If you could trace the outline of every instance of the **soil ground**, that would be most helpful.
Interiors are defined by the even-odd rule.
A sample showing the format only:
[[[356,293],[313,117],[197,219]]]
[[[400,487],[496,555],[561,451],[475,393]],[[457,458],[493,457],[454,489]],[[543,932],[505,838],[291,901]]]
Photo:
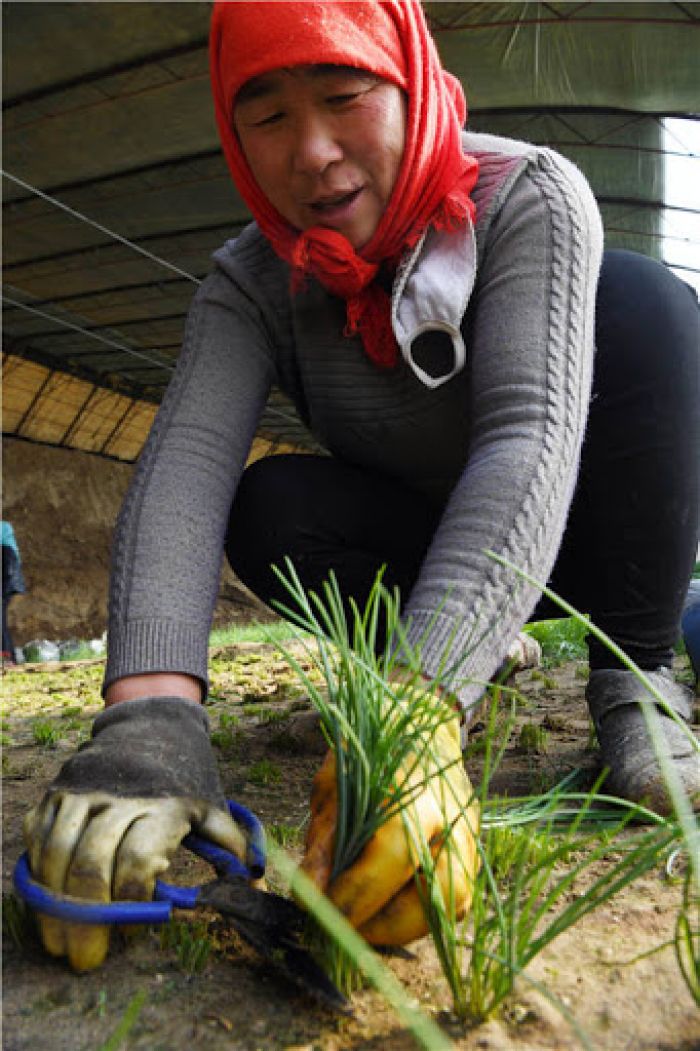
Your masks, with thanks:
[[[100,637],[106,628],[109,569],[112,532],[133,471],[133,465],[73,450],[38,445],[4,436],[2,446],[2,518],[12,523],[21,555],[27,592],[13,597],[9,607],[9,622],[16,648],[35,640],[65,641],[73,639],[85,640]],[[219,595],[214,615],[214,626],[226,626],[235,621],[263,619],[266,608],[243,587],[225,563],[222,569]]]
[[[352,1017],[335,1016],[276,974],[211,916],[205,917],[212,950],[201,972],[189,975],[176,948],[164,948],[156,928],[126,942],[116,935],[109,958],[100,970],[78,977],[63,962],[46,957],[28,931],[4,937],[4,1050],[13,1051],[181,1051],[192,1048],[210,1051],[402,1051],[417,1045],[380,996],[369,988],[354,994]],[[604,1051],[695,1051],[700,1047],[700,1015],[681,976],[672,946],[644,955],[672,939],[682,889],[659,866],[558,939],[536,959],[526,972],[562,1002],[586,1035],[590,1047]],[[309,704],[279,652],[271,645],[242,644],[211,653],[212,698],[209,710],[226,793],[253,809],[298,858],[301,848],[311,780],[320,758],[318,739],[299,730],[299,715]],[[21,818],[76,745],[87,736],[90,721],[100,707],[101,663],[97,661],[67,665],[23,667],[4,672],[3,835],[3,893],[10,892],[12,868],[22,849]],[[546,788],[576,766],[593,778],[596,764],[584,701],[585,665],[571,661],[551,670],[523,671],[515,679],[522,696],[515,729],[492,791],[510,795]],[[523,978],[499,1014],[484,1025],[468,1027],[457,1023],[428,938],[412,945],[412,958],[386,960],[419,1006],[441,1024],[458,1049],[493,1051],[568,1051],[583,1045],[560,1011]],[[203,864],[181,851],[172,878],[196,883],[211,875]],[[137,993],[144,999],[135,1021],[122,1040],[115,1035]],[[525,724],[539,728],[535,752],[523,750],[518,730]],[[15,909],[6,898],[6,928]],[[478,759],[467,765],[474,778],[478,777]]]

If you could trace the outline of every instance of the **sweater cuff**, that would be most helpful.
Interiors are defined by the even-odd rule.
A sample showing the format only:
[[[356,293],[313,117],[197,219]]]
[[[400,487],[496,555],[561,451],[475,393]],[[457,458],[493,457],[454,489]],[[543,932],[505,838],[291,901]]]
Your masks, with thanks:
[[[419,652],[424,673],[431,678],[438,679],[446,691],[456,698],[465,715],[466,724],[477,713],[492,676],[500,665],[499,656],[488,644],[488,630],[472,621],[456,624],[453,618],[431,612],[408,612],[406,636],[407,642]]]
[[[172,621],[130,621],[109,636],[106,668],[102,689],[103,696],[109,685],[116,680],[129,676],[153,673],[175,673],[188,675],[200,680],[204,689],[204,698],[208,692],[208,640],[202,641],[201,632],[187,625]]]

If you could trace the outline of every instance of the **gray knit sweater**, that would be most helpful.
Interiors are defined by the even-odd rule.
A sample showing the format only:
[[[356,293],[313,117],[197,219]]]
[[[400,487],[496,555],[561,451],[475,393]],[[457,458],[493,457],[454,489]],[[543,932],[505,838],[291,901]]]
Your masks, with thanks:
[[[105,685],[123,676],[154,671],[181,672],[207,681],[207,642],[216,595],[229,510],[271,385],[276,382],[290,397],[315,436],[333,456],[392,475],[444,504],[445,510],[405,610],[409,641],[421,644],[425,673],[432,675],[446,663],[454,669],[453,687],[466,707],[474,703],[536,603],[537,590],[488,555],[489,550],[545,583],[555,561],[575,483],[590,391],[595,291],[602,246],[601,226],[595,202],[582,176],[569,162],[548,150],[492,136],[465,134],[465,149],[480,159],[475,230],[426,237],[402,264],[394,284],[392,318],[402,357],[395,369],[379,371],[367,358],[358,339],[344,337],[345,305],[314,282],[291,297],[288,269],[253,225],[215,254],[215,268],[194,297],[179,362],[134,475],[115,533],[109,611],[109,653]],[[430,355],[446,342],[450,363],[437,376]]]

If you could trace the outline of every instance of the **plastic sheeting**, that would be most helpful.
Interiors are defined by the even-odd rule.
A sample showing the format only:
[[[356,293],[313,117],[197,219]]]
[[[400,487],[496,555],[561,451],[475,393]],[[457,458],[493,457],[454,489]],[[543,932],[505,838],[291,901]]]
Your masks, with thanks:
[[[507,3],[426,3],[445,64],[463,80],[472,109],[615,108],[639,112],[696,112],[698,108],[698,23],[700,3],[549,3],[515,2]]]
[[[4,178],[4,347],[24,369],[7,373],[3,430],[29,438],[132,460],[172,370],[181,340],[185,311],[197,280],[209,270],[211,253],[248,220],[222,160],[209,97],[206,43],[210,5],[199,2],[7,2],[3,4],[4,168],[49,196],[44,198]],[[551,146],[571,158],[586,174],[600,205],[608,244],[662,258],[665,205],[663,116],[700,113],[698,54],[700,3],[425,3],[444,63],[465,83],[472,127]],[[277,391],[258,431],[269,442],[312,447],[310,437]],[[683,238],[692,239],[682,211],[674,213]],[[58,199],[84,219],[57,207]],[[139,255],[129,241],[153,254]]]

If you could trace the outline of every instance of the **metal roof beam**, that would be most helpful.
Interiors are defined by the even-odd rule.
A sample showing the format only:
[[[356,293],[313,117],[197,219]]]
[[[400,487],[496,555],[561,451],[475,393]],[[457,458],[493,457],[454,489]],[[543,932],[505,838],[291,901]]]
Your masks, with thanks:
[[[129,241],[120,238],[109,241],[97,242],[75,249],[33,257],[26,261],[19,261],[7,264],[3,269],[5,273],[11,273],[13,269],[49,262],[63,262],[90,253],[111,250],[121,243],[137,252],[141,245],[154,242],[164,242],[171,238],[186,237],[217,232],[234,232],[247,225],[250,220],[244,222],[227,224],[219,223],[191,228],[170,230],[166,233],[160,232]],[[169,264],[168,268],[178,275],[174,280],[190,280],[200,282],[194,276]],[[154,259],[149,252],[147,258]],[[169,261],[158,260],[162,263]]]
[[[491,107],[470,106],[470,116],[504,116],[521,114],[525,116],[570,114],[597,115],[623,115],[627,114],[647,118],[662,120],[672,118],[700,121],[700,114],[693,112],[677,112],[669,110],[658,111],[635,110],[619,107],[538,105]]]
[[[58,371],[90,383],[111,392],[157,404],[161,398],[155,396],[152,390],[146,390],[125,380],[117,374],[105,374],[94,371],[88,367],[72,364],[71,359],[61,358],[57,359],[54,355],[33,347],[25,342],[3,335],[3,348],[7,354],[40,365],[52,371]]]
[[[29,304],[14,300],[2,294],[2,300],[9,303],[15,307],[53,322],[59,326],[74,331],[108,345],[126,354],[149,361],[154,365],[172,371],[172,365],[158,362],[138,350],[120,344],[71,321],[47,314],[33,307]]]
[[[694,214],[700,214],[700,208],[693,208],[667,204],[662,201],[651,201],[629,197],[621,197],[600,195],[595,198],[600,204],[622,205],[647,210],[654,210]]]
[[[605,7],[605,3],[593,5],[589,2],[580,5],[579,10],[566,19],[554,15],[544,16],[528,16],[513,18],[495,19],[490,21],[470,22],[466,16],[452,23],[433,17],[430,18],[430,26],[436,36],[443,34],[463,31],[488,30],[503,28],[518,28],[530,26],[561,25],[566,24],[633,26],[664,25],[677,27],[688,23],[692,25],[700,25],[700,18],[691,12],[686,11],[681,5],[676,5],[684,17],[680,18],[647,15],[643,16],[622,16],[591,14],[582,17],[581,11],[590,10],[591,6]],[[507,7],[515,7],[513,3]]]
[[[98,391],[98,387],[94,386],[89,391],[87,395],[71,423],[57,443],[60,447],[65,447],[70,437],[74,434],[85,415],[90,404],[96,396]]]
[[[53,378],[54,373],[50,371],[37,389],[28,406],[18,423],[16,429],[17,434],[21,434],[22,429],[31,419],[33,414],[41,399],[46,392]]]
[[[200,40],[117,64],[53,84],[6,99],[2,105],[2,110],[5,112],[25,103],[34,102],[55,94],[88,84],[94,84],[109,77],[117,76],[148,65],[157,65],[173,58],[206,50],[208,42],[206,37]]]
[[[105,455],[108,447],[118,436],[124,425],[129,415],[137,404],[137,400],[132,400],[127,406],[124,412],[108,435],[106,439],[98,451],[98,455]]]
[[[154,173],[173,167],[221,156],[221,150],[217,148],[212,150],[199,151],[172,157],[162,161],[158,161],[121,170],[116,172],[98,176],[93,176],[84,180],[78,180],[42,187],[46,193],[70,192],[88,189],[135,176]],[[22,204],[32,200],[32,195],[10,199],[11,204]]]
[[[121,285],[99,290],[91,290],[83,292],[69,293],[42,298],[36,298],[31,301],[35,306],[52,305],[59,305],[66,302],[94,299],[116,293],[128,293],[140,291],[146,289],[161,290],[165,295],[174,290],[174,286],[184,286],[187,290],[188,296],[192,295],[189,283],[176,277],[134,283],[127,285]],[[22,265],[32,265],[37,261],[33,259]]]

